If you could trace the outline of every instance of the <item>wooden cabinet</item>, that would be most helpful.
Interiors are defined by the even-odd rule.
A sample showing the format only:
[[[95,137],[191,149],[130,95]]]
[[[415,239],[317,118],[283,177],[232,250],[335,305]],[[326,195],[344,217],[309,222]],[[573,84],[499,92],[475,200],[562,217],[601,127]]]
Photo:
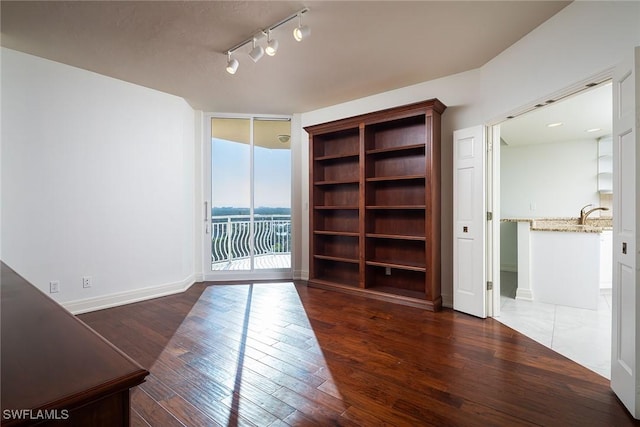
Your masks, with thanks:
[[[358,293],[434,310],[441,309],[440,279],[440,118],[446,107],[436,99],[304,128],[310,135],[310,272],[309,285]]]
[[[3,263],[0,263],[1,282],[0,293],[2,308],[0,316],[2,341],[1,354],[1,393],[2,425],[49,425],[109,427],[116,426],[130,426],[129,390],[144,381],[149,372],[127,356]]]

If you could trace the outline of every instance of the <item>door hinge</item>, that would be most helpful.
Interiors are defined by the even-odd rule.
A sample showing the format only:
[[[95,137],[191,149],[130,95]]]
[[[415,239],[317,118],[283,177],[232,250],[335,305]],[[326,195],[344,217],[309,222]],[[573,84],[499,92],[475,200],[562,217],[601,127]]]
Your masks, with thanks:
[[[493,213],[491,212],[487,212],[486,215],[486,219],[489,221],[493,219]]]
[[[493,282],[491,281],[487,281],[487,290],[493,290]]]
[[[488,142],[487,140],[487,152],[492,152],[493,148],[493,141],[489,140]]]

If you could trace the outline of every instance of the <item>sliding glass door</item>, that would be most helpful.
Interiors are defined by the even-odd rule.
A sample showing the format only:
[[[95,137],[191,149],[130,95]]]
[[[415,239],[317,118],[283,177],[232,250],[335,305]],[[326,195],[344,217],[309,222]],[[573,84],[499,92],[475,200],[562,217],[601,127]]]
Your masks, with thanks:
[[[239,279],[282,278],[291,278],[291,170],[290,119],[249,117],[243,118],[212,117],[210,125],[211,142],[210,147],[210,208],[207,240],[211,241],[210,248],[205,248],[205,259],[210,259],[210,273],[207,278],[213,280],[225,278]]]

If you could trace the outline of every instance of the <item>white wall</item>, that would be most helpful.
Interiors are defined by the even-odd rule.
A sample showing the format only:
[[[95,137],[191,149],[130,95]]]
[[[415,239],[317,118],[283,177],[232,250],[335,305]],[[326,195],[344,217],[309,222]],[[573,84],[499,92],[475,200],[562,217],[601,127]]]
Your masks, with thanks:
[[[640,2],[630,1],[578,1],[571,4],[483,66],[481,70],[482,80],[482,96],[484,115],[487,121],[504,117],[526,105],[535,105],[537,101],[549,99],[548,96],[609,69],[631,54],[634,47],[640,45]]]
[[[500,149],[501,159],[500,163],[501,179],[500,193],[501,197],[501,218],[541,218],[578,217],[581,208],[587,204],[599,205],[599,198],[597,186],[598,161],[597,140],[587,139],[580,141],[575,141],[558,143],[508,146],[502,145]]]
[[[52,295],[55,299],[79,310],[135,299],[154,292],[179,290],[192,283],[194,271],[194,111],[180,98],[54,62],[2,48],[2,256],[4,261],[48,294],[49,280],[60,280],[60,293]],[[82,286],[82,276],[92,276],[93,287],[84,290]]]

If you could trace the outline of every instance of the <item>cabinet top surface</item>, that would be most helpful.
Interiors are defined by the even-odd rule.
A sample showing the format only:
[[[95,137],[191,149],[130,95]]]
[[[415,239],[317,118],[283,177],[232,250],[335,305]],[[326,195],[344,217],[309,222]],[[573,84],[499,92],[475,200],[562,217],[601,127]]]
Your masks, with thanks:
[[[435,98],[429,100],[390,108],[382,110],[323,123],[304,127],[307,132],[311,134],[330,132],[335,131],[358,127],[361,124],[373,124],[415,116],[419,114],[424,114],[430,111],[442,114],[447,107],[442,102]]]
[[[139,365],[6,265],[1,262],[1,335],[2,339],[1,358],[1,409],[17,409],[66,408],[99,398],[104,395],[129,388],[142,382],[148,372]]]

